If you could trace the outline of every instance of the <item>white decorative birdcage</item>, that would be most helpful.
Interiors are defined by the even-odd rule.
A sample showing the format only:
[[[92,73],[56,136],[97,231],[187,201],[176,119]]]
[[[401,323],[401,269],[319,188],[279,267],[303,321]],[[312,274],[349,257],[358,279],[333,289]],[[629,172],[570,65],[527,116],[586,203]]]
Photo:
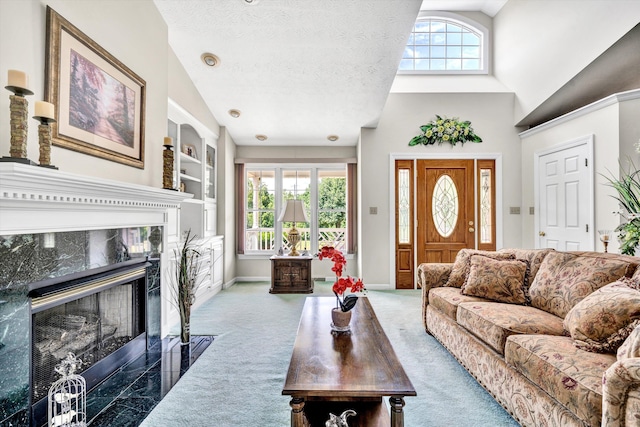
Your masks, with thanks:
[[[58,365],[57,364],[54,370],[62,376],[60,379],[53,383],[49,390],[48,397],[48,427],[86,427],[87,423],[86,416],[86,380],[80,375],[75,374],[76,370],[82,365],[82,361],[76,358],[73,353],[68,353],[67,357]]]

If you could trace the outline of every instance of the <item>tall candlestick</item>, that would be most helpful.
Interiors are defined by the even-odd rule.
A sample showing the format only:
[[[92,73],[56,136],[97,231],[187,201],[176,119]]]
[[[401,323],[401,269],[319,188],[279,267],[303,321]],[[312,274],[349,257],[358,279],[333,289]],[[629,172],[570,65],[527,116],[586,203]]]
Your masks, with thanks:
[[[35,119],[40,121],[41,124],[38,126],[39,142],[39,150],[40,154],[39,159],[39,166],[55,169],[59,169],[51,164],[51,142],[52,140],[50,123],[57,121],[44,115],[49,113],[49,111],[39,111],[36,108],[36,114]],[[49,108],[48,106],[44,106],[45,110]],[[53,104],[45,103],[43,104],[47,104],[51,105]]]
[[[27,158],[27,145],[28,125],[27,121],[28,111],[28,102],[24,95],[33,95],[33,92],[28,89],[28,80],[27,76],[24,72],[16,70],[8,70],[8,85],[4,87],[15,95],[10,95],[10,145],[10,157],[3,157],[0,161],[5,161],[18,162],[33,165],[35,164]]]
[[[173,189],[174,154],[172,150],[171,138],[165,137],[164,141],[165,143],[164,145],[165,149],[163,152],[163,189]],[[169,139],[169,143],[167,143],[167,139]]]

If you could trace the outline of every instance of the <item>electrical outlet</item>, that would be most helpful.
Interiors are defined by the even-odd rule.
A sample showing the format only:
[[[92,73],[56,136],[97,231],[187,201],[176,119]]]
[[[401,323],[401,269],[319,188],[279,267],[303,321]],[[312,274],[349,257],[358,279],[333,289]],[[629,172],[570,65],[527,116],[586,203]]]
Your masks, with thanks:
[[[510,214],[520,214],[520,207],[510,207]]]
[[[369,213],[372,215],[377,215],[377,207],[370,207],[369,209]]]

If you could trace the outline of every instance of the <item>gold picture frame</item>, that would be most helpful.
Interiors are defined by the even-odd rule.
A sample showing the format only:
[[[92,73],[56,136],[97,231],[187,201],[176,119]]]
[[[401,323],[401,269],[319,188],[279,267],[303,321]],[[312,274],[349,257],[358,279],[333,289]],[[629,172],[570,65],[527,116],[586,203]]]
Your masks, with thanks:
[[[45,90],[47,100],[55,105],[57,122],[52,123],[52,144],[58,146],[134,167],[144,169],[144,140],[146,83],[140,77],[47,5],[47,22]]]

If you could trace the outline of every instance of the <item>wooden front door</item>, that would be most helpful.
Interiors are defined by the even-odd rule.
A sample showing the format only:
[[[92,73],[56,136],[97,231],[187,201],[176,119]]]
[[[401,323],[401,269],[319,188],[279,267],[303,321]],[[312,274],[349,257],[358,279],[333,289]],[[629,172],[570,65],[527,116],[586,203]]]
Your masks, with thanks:
[[[418,223],[416,241],[417,259],[417,265],[427,262],[453,262],[459,250],[465,248],[475,248],[474,181],[474,160],[417,160],[416,210]]]

